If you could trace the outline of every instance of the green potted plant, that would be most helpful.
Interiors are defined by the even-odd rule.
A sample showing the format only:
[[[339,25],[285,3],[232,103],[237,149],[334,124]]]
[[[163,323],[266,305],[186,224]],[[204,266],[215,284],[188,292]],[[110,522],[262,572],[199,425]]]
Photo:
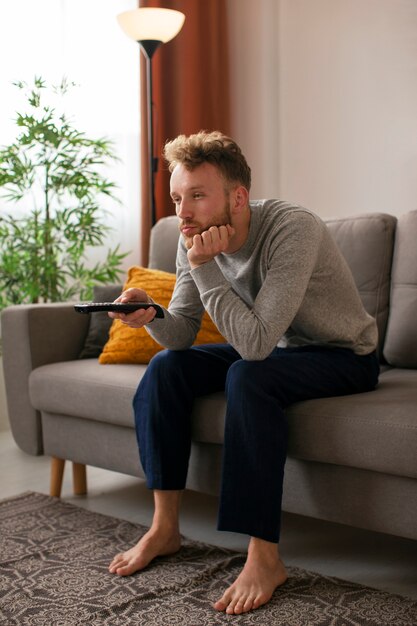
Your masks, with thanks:
[[[53,92],[62,98],[73,84],[63,79],[60,85],[49,88],[42,78],[36,77],[31,87],[22,81],[14,84],[23,91],[27,104],[27,113],[17,113],[16,122],[19,131],[14,143],[0,148],[0,194],[6,202],[17,206],[13,213],[0,206],[0,309],[12,304],[64,301],[74,299],[91,299],[94,285],[119,282],[122,260],[126,255],[119,252],[119,246],[107,250],[105,261],[88,263],[89,248],[104,246],[109,227],[104,223],[105,213],[101,205],[102,198],[109,197],[118,202],[114,194],[115,184],[104,177],[104,166],[117,160],[112,142],[105,138],[91,139],[74,128],[68,116],[44,101]]]

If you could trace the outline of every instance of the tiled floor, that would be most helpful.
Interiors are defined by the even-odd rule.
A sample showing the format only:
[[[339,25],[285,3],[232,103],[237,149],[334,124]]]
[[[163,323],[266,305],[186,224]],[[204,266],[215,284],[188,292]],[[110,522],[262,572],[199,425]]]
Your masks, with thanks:
[[[286,565],[294,565],[417,599],[417,542],[392,536],[369,532],[298,516],[285,514],[281,542],[281,552]],[[146,525],[150,523],[152,512],[152,498],[142,481],[104,470],[88,468],[89,495],[84,497],[73,497],[71,482],[71,465],[66,470],[62,497],[75,504],[92,510]],[[44,457],[32,457],[18,450],[9,431],[0,432],[0,498],[6,498],[30,490],[47,494],[49,487],[49,460]],[[217,498],[187,491],[183,500],[181,523],[183,534],[194,539],[239,550],[246,549],[246,539],[238,534],[216,532]]]

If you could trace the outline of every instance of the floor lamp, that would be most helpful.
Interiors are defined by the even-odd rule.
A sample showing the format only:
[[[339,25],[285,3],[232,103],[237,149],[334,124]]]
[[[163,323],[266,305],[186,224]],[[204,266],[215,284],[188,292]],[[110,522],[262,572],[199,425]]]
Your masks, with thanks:
[[[174,38],[182,28],[185,18],[184,14],[176,10],[160,8],[138,8],[118,14],[117,19],[125,34],[139,43],[146,59],[147,81],[147,118],[149,173],[149,181],[151,216],[151,224],[154,225],[156,221],[156,214],[154,180],[157,169],[158,159],[154,157],[152,94],[152,57],[158,47]]]

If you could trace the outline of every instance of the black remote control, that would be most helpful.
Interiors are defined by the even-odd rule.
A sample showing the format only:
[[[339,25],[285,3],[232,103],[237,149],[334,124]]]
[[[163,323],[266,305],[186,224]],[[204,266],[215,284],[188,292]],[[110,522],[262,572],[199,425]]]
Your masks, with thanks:
[[[156,311],[156,318],[164,318],[164,312],[161,306],[153,303],[137,302],[127,302],[123,303],[119,302],[105,302],[101,303],[89,302],[87,303],[80,303],[73,305],[76,312],[87,314],[102,311],[109,311],[123,313],[130,313],[139,309],[146,309],[152,306]]]

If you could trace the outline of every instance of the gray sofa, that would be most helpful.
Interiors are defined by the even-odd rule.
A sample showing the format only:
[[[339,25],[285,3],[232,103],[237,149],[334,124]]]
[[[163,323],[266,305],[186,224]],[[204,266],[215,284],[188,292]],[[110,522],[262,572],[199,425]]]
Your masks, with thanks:
[[[376,213],[327,221],[328,225],[350,266],[366,308],[377,319],[382,372],[378,389],[370,393],[298,403],[289,408],[290,444],[284,484],[284,510],[296,513],[411,538],[417,538],[417,210],[399,217]],[[78,359],[88,333],[89,317],[74,313],[72,303],[12,306],[2,313],[2,325],[5,381],[11,427],[17,445],[31,455],[45,454],[52,457],[51,493],[59,496],[64,460],[74,462],[75,492],[85,492],[85,465],[95,466],[143,477],[136,446],[131,401],[146,365],[99,365],[96,358]],[[225,401],[222,393],[198,399],[193,413],[193,441],[188,488],[214,494],[218,492],[221,463]],[[176,217],[169,217],[159,221],[152,232],[149,266],[173,272],[178,233]]]

